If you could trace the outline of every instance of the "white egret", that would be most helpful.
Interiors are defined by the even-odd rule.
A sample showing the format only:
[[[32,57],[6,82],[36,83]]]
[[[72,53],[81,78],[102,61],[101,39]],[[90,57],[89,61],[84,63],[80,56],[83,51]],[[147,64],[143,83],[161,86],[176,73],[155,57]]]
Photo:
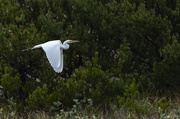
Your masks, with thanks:
[[[49,41],[45,43],[37,45],[30,49],[26,49],[22,51],[27,51],[41,48],[45,51],[47,58],[49,62],[53,68],[55,72],[59,73],[62,72],[63,68],[63,50],[65,50],[69,49],[69,44],[67,43],[71,43],[80,42],[76,40],[66,40],[65,43],[64,41],[62,45],[62,42],[59,40],[55,40],[53,41]]]

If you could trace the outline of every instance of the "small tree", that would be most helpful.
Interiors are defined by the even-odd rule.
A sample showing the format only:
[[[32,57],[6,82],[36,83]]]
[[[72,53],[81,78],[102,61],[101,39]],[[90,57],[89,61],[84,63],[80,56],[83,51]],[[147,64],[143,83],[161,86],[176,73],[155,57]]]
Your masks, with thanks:
[[[161,51],[161,55],[163,56],[163,60],[161,62],[157,63],[154,64],[154,82],[157,87],[155,87],[161,91],[180,92],[179,87],[180,83],[179,79],[180,79],[179,71],[179,67],[180,61],[179,63],[180,55],[180,45],[177,41],[175,35],[173,38],[173,43],[171,44],[167,44]]]

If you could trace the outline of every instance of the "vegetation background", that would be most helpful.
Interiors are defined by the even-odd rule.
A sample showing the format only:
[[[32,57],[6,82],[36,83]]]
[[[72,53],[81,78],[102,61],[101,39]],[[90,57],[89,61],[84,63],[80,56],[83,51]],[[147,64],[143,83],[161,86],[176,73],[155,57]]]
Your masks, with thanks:
[[[9,118],[13,117],[30,118],[128,118],[176,118],[180,117],[180,23],[180,0],[82,0],[0,0],[0,83],[1,87],[0,110],[0,117]],[[23,49],[30,48],[38,44],[46,42],[54,39],[60,39],[62,42],[68,39],[80,40],[80,43],[72,44],[69,50],[64,51],[64,67],[63,72],[59,74],[54,72],[47,59],[43,50],[36,50],[32,52],[22,52]]]

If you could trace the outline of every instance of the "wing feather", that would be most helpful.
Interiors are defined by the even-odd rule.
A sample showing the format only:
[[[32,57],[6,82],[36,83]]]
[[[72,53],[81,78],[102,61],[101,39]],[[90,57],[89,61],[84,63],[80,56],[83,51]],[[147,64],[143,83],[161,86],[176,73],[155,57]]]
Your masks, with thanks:
[[[64,49],[60,50],[60,56],[61,54],[60,59],[61,57],[60,61],[61,59],[60,70],[61,72],[63,69],[63,50]]]
[[[64,52],[60,51],[60,46],[62,45],[62,44],[60,40],[56,40],[54,41],[50,41],[43,44],[38,45],[42,47],[42,48],[45,52],[48,60],[55,71],[59,73],[60,71],[61,73],[62,69],[61,65],[63,65],[63,59],[62,61],[63,55],[62,53]],[[61,51],[62,50],[64,49],[61,49]]]

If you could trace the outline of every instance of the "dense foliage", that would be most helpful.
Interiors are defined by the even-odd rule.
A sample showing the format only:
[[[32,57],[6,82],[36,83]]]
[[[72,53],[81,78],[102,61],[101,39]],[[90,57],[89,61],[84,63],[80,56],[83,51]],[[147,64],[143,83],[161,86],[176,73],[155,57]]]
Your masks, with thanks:
[[[135,100],[140,100],[142,94],[156,95],[161,96],[173,96],[172,94],[180,93],[180,36],[180,0],[122,0],[118,1],[114,0],[52,0],[0,0],[0,82],[6,101],[13,98],[18,105],[16,110],[23,111],[25,106],[31,109],[43,109],[48,110],[54,106],[54,110],[65,109],[74,105],[74,99],[82,100],[85,99],[92,99],[93,104],[104,107],[113,103],[120,105],[124,104],[129,110],[138,113],[146,113],[147,106],[139,106]],[[70,49],[64,52],[64,67],[63,72],[59,74],[54,72],[47,59],[43,50],[37,50],[30,52],[22,52],[22,50],[53,39],[59,39],[62,41],[69,39],[81,40],[79,44],[71,44]]]

